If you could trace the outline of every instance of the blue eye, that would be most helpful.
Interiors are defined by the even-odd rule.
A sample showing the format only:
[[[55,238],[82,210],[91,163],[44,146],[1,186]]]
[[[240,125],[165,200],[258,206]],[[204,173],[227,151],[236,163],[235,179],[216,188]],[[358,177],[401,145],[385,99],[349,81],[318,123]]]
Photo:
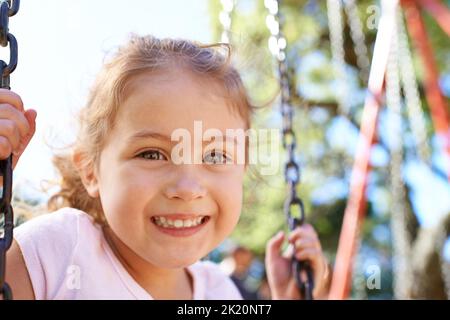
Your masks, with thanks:
[[[225,164],[231,159],[224,154],[224,153],[214,150],[213,150],[205,156],[204,163],[211,164]]]
[[[148,160],[167,160],[167,159],[160,151],[156,150],[148,150],[136,155],[140,158],[142,158]]]

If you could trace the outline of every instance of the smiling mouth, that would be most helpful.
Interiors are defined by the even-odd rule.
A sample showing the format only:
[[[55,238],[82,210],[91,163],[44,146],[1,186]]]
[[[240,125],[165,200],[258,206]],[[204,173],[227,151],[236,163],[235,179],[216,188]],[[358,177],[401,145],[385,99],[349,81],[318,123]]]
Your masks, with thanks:
[[[208,216],[200,216],[187,219],[173,219],[166,216],[154,216],[150,219],[155,225],[161,228],[179,230],[196,228],[197,227],[203,225],[209,221],[210,217]]]

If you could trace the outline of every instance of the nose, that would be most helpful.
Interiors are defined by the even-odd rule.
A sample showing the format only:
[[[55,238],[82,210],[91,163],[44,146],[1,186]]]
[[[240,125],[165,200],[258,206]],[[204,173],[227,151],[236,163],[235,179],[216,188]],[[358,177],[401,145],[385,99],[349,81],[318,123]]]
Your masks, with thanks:
[[[166,197],[170,199],[180,199],[186,201],[190,201],[201,198],[205,197],[206,193],[206,188],[202,184],[198,176],[191,170],[187,169],[188,170],[176,170],[178,171],[173,173],[175,177],[171,183],[166,187],[165,192]]]

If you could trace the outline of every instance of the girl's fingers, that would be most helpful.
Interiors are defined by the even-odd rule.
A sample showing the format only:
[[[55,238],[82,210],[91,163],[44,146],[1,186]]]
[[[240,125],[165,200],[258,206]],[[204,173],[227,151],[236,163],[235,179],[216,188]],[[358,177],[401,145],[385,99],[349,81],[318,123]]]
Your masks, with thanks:
[[[318,238],[317,234],[312,226],[308,224],[304,224],[302,225],[297,227],[289,234],[288,241],[292,243],[294,243],[298,238],[307,237]]]
[[[303,261],[304,260],[308,260],[312,262],[312,263],[316,262],[320,257],[321,259],[321,250],[319,250],[315,248],[306,248],[295,252],[295,257],[299,260]]]
[[[2,103],[4,104],[0,104],[0,119],[8,119],[14,122],[19,130],[20,131],[20,135],[24,137],[27,135],[30,130],[30,124],[28,120],[23,112],[19,111],[11,105]]]
[[[20,142],[21,144],[21,136],[18,128],[12,120],[6,119],[0,119],[0,135],[3,139],[1,140],[2,152],[1,156],[5,160],[12,152],[17,153],[21,150]],[[9,152],[8,154],[4,154],[5,152]]]
[[[321,246],[320,241],[316,236],[307,234],[305,235],[297,235],[299,236],[293,238],[290,242],[293,246],[295,246],[296,251],[303,248],[310,247],[316,248],[321,250]]]
[[[300,239],[296,239],[294,244],[297,251],[308,248],[319,249],[321,248],[320,243],[317,239],[313,238],[298,238]]]
[[[36,128],[36,119],[37,113],[34,109],[30,109],[26,111],[25,111],[24,115],[29,124],[30,128],[26,136],[22,137],[21,136],[20,148],[21,149],[17,150],[15,154],[13,153],[12,163],[13,169],[15,168],[20,157],[25,150],[34,135]]]
[[[281,231],[268,241],[266,249],[266,257],[268,261],[273,261],[273,258],[278,257],[281,255],[280,251],[284,238],[284,233]]]
[[[27,109],[24,114],[27,119],[28,122],[30,126],[30,130],[32,126],[33,127],[35,128],[35,122],[37,115],[37,111],[33,109]]]
[[[308,261],[311,265],[314,277],[314,287],[313,294],[315,299],[320,298],[326,298],[327,289],[326,289],[329,285],[330,277],[329,279],[330,274],[328,268],[328,264],[326,258],[322,254],[321,250],[310,248],[308,248],[303,250],[296,252],[295,256],[297,260],[304,261]]]
[[[308,224],[303,225],[298,227],[290,234],[288,239],[292,247],[295,247],[295,251],[293,254],[296,259],[300,261],[306,261],[310,263],[314,276],[314,282],[315,282],[313,294],[315,298],[325,296],[323,293],[329,281],[328,276],[329,274],[326,259],[323,254],[319,238],[316,232],[312,226]]]
[[[0,159],[6,159],[13,153],[13,168],[17,162],[18,159],[25,149],[35,132],[35,121],[37,113],[32,109],[25,111],[21,97],[12,91],[4,89],[0,89]]]
[[[19,111],[22,112],[24,111],[23,103],[21,97],[12,91],[6,89],[2,89],[0,88],[1,103],[4,104],[9,104]]]
[[[36,129],[36,120],[37,114],[36,110],[32,109],[28,109],[30,110],[25,111],[24,115],[29,125],[29,130],[26,136],[25,135],[26,139],[24,147],[26,147],[34,134]]]
[[[288,244],[288,245],[284,251],[282,253],[282,257],[286,259],[291,259],[294,253],[295,252],[294,247],[292,244]]]
[[[0,160],[3,160],[8,158],[11,154],[13,150],[10,142],[6,137],[2,136],[0,136]]]

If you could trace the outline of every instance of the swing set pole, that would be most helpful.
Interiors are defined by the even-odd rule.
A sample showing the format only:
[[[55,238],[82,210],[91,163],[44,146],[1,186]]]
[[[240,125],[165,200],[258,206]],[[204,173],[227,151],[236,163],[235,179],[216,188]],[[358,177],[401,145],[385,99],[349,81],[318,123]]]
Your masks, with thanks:
[[[370,168],[370,159],[371,149],[376,137],[377,121],[381,104],[384,80],[396,15],[398,0],[382,0],[382,13],[380,18],[368,83],[368,90],[365,101],[354,163],[351,176],[349,197],[343,220],[330,291],[329,298],[333,300],[342,300],[348,297],[351,287],[353,259],[356,249],[360,226],[365,216],[366,202],[366,191],[368,175]]]
[[[440,89],[438,80],[439,76],[430,43],[428,39],[423,19],[418,6],[416,2],[411,0],[402,0],[402,5],[404,9],[408,29],[415,47],[421,58],[424,67],[425,75],[424,83],[425,91],[425,95],[429,106],[432,119],[436,133],[443,145],[448,180],[450,181],[450,138],[448,106]],[[450,35],[450,10],[441,4],[437,5],[436,1],[424,0],[418,0],[422,4],[426,4],[430,6],[434,4],[434,12],[440,8],[439,16],[442,17],[446,16],[447,21],[442,21],[444,25],[440,26]],[[446,26],[447,30],[443,28]],[[439,19],[435,16],[436,20]]]

